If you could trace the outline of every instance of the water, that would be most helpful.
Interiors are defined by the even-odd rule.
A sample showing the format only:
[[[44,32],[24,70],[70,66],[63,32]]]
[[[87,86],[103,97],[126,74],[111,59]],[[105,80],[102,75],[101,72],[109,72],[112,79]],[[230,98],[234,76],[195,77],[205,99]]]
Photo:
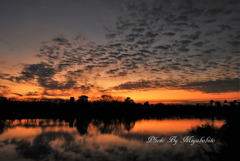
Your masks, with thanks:
[[[220,145],[220,142],[213,136],[209,136],[214,138],[216,142],[207,144],[205,143],[194,144],[177,142],[174,146],[173,143],[167,142],[171,136],[175,136],[180,140],[186,136],[192,136],[189,132],[197,126],[201,126],[208,123],[212,125],[215,129],[219,129],[223,126],[225,122],[224,120],[190,119],[167,119],[159,120],[155,119],[134,121],[114,120],[81,120],[77,119],[71,120],[33,119],[24,119],[22,120],[8,120],[0,121],[0,160],[7,161],[57,160],[70,161],[97,161],[95,160],[104,161],[110,160],[119,161],[136,160],[134,161],[161,160],[171,161],[176,160],[206,160],[210,159],[204,153],[203,147]],[[161,143],[153,142],[149,142],[149,137],[162,138],[166,140]]]

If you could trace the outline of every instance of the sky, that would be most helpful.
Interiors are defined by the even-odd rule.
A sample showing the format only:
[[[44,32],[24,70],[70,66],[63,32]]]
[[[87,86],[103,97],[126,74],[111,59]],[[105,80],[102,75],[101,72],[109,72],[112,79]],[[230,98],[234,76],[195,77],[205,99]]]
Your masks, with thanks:
[[[214,100],[240,100],[240,17],[240,1],[236,0],[121,0],[112,1],[107,0],[0,0],[0,96],[15,97],[19,99],[38,98],[59,98],[68,99],[71,95],[77,99],[80,95],[88,95],[90,100],[98,99],[102,95],[108,95],[124,97],[130,97],[137,102],[148,101],[152,103],[162,102],[167,103],[184,103]]]

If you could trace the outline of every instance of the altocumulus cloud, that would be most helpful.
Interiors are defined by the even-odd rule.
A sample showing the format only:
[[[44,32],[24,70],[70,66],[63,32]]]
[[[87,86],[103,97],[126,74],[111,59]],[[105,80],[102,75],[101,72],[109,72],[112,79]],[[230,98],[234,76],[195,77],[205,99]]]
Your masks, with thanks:
[[[238,78],[235,78],[231,79],[227,79],[221,80],[223,79],[208,81],[200,81],[184,83],[185,82],[180,82],[177,80],[151,80],[153,81],[146,80],[142,80],[134,82],[127,82],[114,87],[109,90],[145,90],[155,88],[177,89],[191,90],[204,92],[205,93],[216,93],[235,92],[239,92],[240,90],[240,79]]]
[[[238,78],[232,78],[234,79],[229,79],[221,80],[221,79],[213,81],[195,82],[190,83],[185,85],[180,86],[179,88],[186,89],[201,91],[207,93],[216,93],[233,92],[239,92],[240,90],[240,79]]]
[[[175,0],[145,1],[133,1],[124,3],[122,11],[116,18],[115,24],[111,26],[105,25],[102,26],[106,36],[106,40],[100,43],[91,41],[81,34],[77,34],[73,39],[69,39],[61,35],[43,43],[37,56],[41,59],[41,63],[31,64],[26,64],[19,76],[1,73],[0,78],[16,82],[31,80],[36,81],[38,85],[46,90],[55,90],[78,89],[84,91],[89,91],[94,88],[103,90],[97,80],[114,79],[121,79],[122,82],[104,90],[119,90],[126,89],[131,90],[157,88],[180,89],[201,91],[207,93],[214,93],[239,91],[239,68],[240,52],[239,48],[240,36],[238,26],[240,26],[239,11],[238,7],[240,2],[236,0],[213,1],[201,0],[191,1],[185,0],[181,1]],[[137,81],[130,81],[128,77],[135,77]]]

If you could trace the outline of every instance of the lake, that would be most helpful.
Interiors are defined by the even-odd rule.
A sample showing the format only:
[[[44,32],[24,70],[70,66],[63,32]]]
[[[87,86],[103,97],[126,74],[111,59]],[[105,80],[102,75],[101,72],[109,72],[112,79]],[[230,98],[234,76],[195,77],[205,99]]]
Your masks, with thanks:
[[[225,122],[224,120],[198,119],[145,119],[132,121],[120,120],[91,120],[71,119],[67,120],[51,119],[23,119],[19,120],[0,120],[0,160],[7,161],[31,161],[36,160],[79,161],[125,161],[129,160],[138,161],[155,161],[163,160],[167,161],[182,160],[186,161],[199,160],[210,160],[204,150],[210,147],[217,147],[221,145],[221,141],[213,136],[196,136],[191,131],[197,131],[195,127],[201,127],[206,125],[210,125],[215,129],[221,129]],[[193,143],[194,139],[199,140],[200,137],[204,140],[213,138],[213,142],[205,142]],[[174,139],[179,141],[174,143]]]

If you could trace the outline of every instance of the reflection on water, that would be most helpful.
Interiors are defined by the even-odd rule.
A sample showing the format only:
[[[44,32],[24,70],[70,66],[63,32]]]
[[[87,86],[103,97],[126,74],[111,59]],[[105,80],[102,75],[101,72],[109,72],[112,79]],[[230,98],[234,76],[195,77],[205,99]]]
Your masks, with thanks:
[[[181,137],[188,134],[188,131],[197,126],[211,122],[214,127],[220,129],[225,122],[221,120],[217,120],[183,119],[147,120],[132,121],[120,120],[83,120],[79,119],[67,120],[35,119],[28,119],[24,120],[0,120],[0,160],[8,161],[9,160],[54,160],[107,160],[153,160],[195,160],[208,159],[201,150],[200,146],[196,145],[192,146],[188,144],[178,144],[175,146],[165,143],[159,144],[146,142],[149,136],[156,136],[167,137],[173,135],[177,135]]]
[[[131,131],[132,133],[136,133],[151,134],[159,135],[160,134],[170,134],[183,133],[187,131],[196,126],[204,124],[211,121],[211,120],[190,119],[180,119],[176,120],[172,119],[167,119],[163,120],[145,120],[137,121],[135,124],[135,125]],[[224,121],[216,120],[213,123],[215,127],[221,127],[224,123]]]

